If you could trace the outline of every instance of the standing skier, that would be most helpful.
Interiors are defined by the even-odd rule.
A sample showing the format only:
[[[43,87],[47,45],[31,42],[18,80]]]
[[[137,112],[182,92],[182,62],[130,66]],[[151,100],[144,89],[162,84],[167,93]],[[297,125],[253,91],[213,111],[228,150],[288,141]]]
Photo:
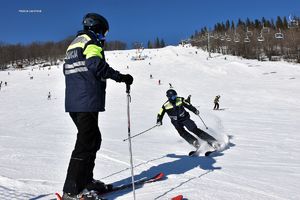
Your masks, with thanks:
[[[214,100],[214,108],[212,109],[217,110],[219,109],[219,103],[220,95],[217,95]]]
[[[184,128],[185,127],[191,132],[201,139],[208,142],[212,147],[217,140],[204,131],[198,128],[194,121],[190,119],[190,114],[184,109],[186,108],[194,113],[194,114],[199,115],[199,111],[182,97],[177,97],[177,93],[174,89],[169,89],[166,93],[168,100],[163,105],[158,114],[157,119],[157,125],[162,125],[162,120],[166,111],[170,118],[172,123],[178,132],[181,137],[185,139],[188,143],[192,145],[196,148],[199,148],[200,145],[198,139],[195,137]]]
[[[46,99],[51,100],[51,94],[49,90],[48,97],[48,98]]]
[[[75,147],[72,153],[63,189],[63,200],[72,200],[87,199],[87,196],[92,196],[90,200],[98,199],[94,191],[101,193],[107,191],[107,186],[102,182],[93,178],[93,170],[95,165],[96,153],[100,148],[101,142],[101,134],[98,125],[98,113],[105,111],[105,101],[106,79],[112,79],[118,82],[124,82],[129,85],[133,83],[133,78],[130,74],[124,75],[109,66],[105,59],[103,47],[106,35],[109,29],[109,25],[106,19],[101,15],[94,13],[89,13],[83,17],[83,30],[78,32],[76,37],[67,49],[63,70],[65,77],[66,86],[65,95],[65,109],[69,114],[78,130],[77,138]]]

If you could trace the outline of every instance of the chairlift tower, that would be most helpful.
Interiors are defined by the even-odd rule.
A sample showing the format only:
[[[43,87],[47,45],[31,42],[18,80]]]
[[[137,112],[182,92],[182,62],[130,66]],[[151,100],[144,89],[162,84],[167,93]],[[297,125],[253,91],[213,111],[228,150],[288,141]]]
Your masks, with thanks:
[[[210,34],[208,30],[207,34],[207,38],[208,48],[209,58],[211,58],[211,54],[210,43]]]
[[[136,56],[134,56],[133,55],[132,60],[146,60],[144,59],[148,56],[142,56],[142,51],[143,53],[144,48],[142,44],[143,43],[139,43],[137,42],[133,45],[135,45],[136,51]]]
[[[294,17],[293,18],[290,14],[289,19],[288,28],[296,28],[300,25],[299,24],[298,20]]]
[[[251,30],[250,32],[247,26],[246,30],[247,28],[246,32],[246,36],[247,36],[250,37],[248,36],[252,37],[253,36],[253,32]]]

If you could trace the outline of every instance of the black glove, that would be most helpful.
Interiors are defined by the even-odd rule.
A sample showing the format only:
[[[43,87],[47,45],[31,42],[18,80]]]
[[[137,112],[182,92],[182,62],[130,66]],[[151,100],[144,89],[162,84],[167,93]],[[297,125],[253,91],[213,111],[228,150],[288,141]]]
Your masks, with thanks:
[[[127,75],[120,74],[120,78],[121,82],[125,82],[127,85],[131,85],[133,82],[133,77],[129,74],[125,74]]]

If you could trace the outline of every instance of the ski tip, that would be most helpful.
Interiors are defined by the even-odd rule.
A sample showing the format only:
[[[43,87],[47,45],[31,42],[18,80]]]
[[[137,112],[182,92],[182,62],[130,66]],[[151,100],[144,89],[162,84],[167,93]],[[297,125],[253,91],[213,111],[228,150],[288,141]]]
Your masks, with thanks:
[[[178,196],[172,198],[171,200],[183,200],[183,196],[182,195],[178,195]]]
[[[60,194],[59,193],[55,193],[55,195],[57,199],[58,200],[62,200],[62,198]]]
[[[156,175],[155,179],[160,179],[164,177],[164,173],[160,172],[160,173]]]

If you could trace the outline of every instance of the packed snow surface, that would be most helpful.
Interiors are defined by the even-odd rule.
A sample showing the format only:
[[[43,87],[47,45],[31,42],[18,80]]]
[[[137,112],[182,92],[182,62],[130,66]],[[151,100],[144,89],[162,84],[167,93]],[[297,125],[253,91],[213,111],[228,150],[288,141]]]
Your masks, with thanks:
[[[193,148],[179,136],[166,114],[163,125],[132,139],[135,180],[161,172],[167,177],[162,181],[144,185],[136,190],[137,200],[169,199],[179,194],[183,195],[186,200],[212,200],[234,199],[252,200],[256,199],[267,200],[300,200],[300,120],[300,65],[283,62],[262,62],[242,59],[238,57],[213,54],[209,59],[207,53],[193,47],[171,46],[161,49],[145,49],[143,53],[148,57],[144,60],[134,61],[130,58],[136,54],[134,50],[106,52],[107,62],[114,68],[124,74],[130,73],[135,79],[131,89],[130,113],[131,117],[131,134],[137,134],[155,125],[157,113],[166,99],[165,93],[170,83],[181,97],[192,95],[191,103],[200,110],[200,116],[208,127],[207,131],[224,142],[229,141],[225,150],[207,157],[188,157],[187,155]],[[3,81],[0,94],[0,199],[34,200],[55,198],[54,193],[62,190],[70,156],[74,146],[77,131],[70,117],[64,110],[64,76],[61,65],[43,69],[33,66],[21,71],[0,71],[0,81]],[[122,140],[127,137],[127,96],[124,84],[108,80],[106,103],[106,112],[100,113],[99,124],[103,139],[101,148],[97,155],[94,177],[108,183],[120,184],[131,180],[128,143]],[[107,196],[111,199],[130,200],[134,197],[130,189]],[[219,112],[212,110],[215,95],[221,95]],[[199,117],[191,113],[191,117],[201,129],[206,130]],[[51,91],[51,101],[46,98]]]

